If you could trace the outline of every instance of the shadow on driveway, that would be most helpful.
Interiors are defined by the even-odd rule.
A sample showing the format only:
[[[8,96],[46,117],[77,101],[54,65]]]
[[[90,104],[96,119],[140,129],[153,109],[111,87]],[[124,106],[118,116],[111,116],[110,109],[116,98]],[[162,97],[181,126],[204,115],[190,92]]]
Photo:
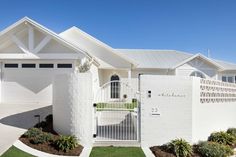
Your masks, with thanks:
[[[26,129],[33,127],[39,121],[38,117],[35,117],[35,115],[40,115],[41,122],[42,121],[43,121],[47,115],[52,114],[52,106],[46,106],[41,108],[28,111],[11,115],[0,119],[0,123],[4,124],[5,125],[11,126],[19,128]]]

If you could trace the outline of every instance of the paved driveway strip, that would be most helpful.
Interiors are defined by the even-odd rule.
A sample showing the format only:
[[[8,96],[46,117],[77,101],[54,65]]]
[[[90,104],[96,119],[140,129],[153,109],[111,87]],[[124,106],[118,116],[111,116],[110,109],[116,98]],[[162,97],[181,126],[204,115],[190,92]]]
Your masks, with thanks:
[[[37,115],[40,115],[42,121],[47,115],[48,115],[52,113],[52,109],[51,105],[45,104],[44,105],[40,104],[0,104],[0,155],[2,155],[6,150],[10,148],[15,141],[29,128],[33,126],[38,122],[38,118],[33,116]]]

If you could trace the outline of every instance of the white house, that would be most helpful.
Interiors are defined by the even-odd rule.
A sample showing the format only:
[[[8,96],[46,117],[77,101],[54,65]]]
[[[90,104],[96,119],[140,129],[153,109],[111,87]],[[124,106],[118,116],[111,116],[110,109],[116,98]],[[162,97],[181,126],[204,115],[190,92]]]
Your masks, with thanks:
[[[142,117],[142,109],[145,116],[145,107],[142,104],[150,103],[150,99],[145,98],[153,98],[153,91],[159,92],[151,102],[155,103],[161,100],[161,103],[185,103],[184,105],[190,103],[192,107],[188,111],[190,118],[184,118],[188,121],[191,121],[188,126],[189,130],[182,130],[190,141],[195,141],[206,136],[212,129],[221,129],[213,127],[200,135],[195,136],[199,122],[196,117],[200,117],[196,111],[196,102],[207,102],[203,96],[204,91],[200,94],[200,87],[204,86],[204,80],[209,80],[219,82],[229,82],[221,86],[232,87],[232,94],[236,93],[234,90],[236,81],[236,64],[217,60],[207,57],[201,54],[194,54],[173,50],[151,50],[129,49],[115,49],[75,27],[70,28],[59,34],[52,31],[30,19],[26,17],[3,30],[0,35],[1,103],[9,104],[14,103],[20,104],[25,103],[36,105],[40,103],[49,104],[53,104],[53,94],[58,92],[53,90],[52,84],[59,74],[73,74],[85,59],[91,64],[90,71],[92,80],[90,93],[97,109],[96,127],[93,131],[98,140],[105,141],[142,141],[148,145],[155,144],[151,139],[153,137],[145,137],[144,133],[151,128],[142,125],[142,119],[147,123],[149,121],[158,124],[155,119],[152,121],[146,116]],[[160,111],[161,106],[155,107],[149,107],[151,116],[161,116],[166,111],[172,110],[172,108],[164,108]],[[223,113],[231,116],[226,118],[232,118],[232,111],[236,109],[235,95],[230,95],[230,107]],[[162,139],[159,143],[163,143],[170,138],[183,135],[170,133],[166,139]],[[236,126],[235,119],[224,125],[222,128]],[[163,122],[159,125],[166,126],[172,119],[165,119],[163,118]],[[175,97],[174,101],[168,102],[172,99],[158,98],[159,97]],[[195,90],[197,85],[199,85],[197,94],[191,91]],[[178,83],[183,85],[183,89],[179,89]],[[175,91],[178,87],[178,91],[169,93],[165,90]],[[141,108],[136,102],[141,101]],[[219,101],[215,98],[208,101]],[[175,106],[174,109],[178,110],[180,108]],[[197,99],[193,94],[198,95]],[[203,79],[194,79],[198,77]],[[187,122],[182,119],[183,123]],[[171,123],[172,126],[176,125]]]

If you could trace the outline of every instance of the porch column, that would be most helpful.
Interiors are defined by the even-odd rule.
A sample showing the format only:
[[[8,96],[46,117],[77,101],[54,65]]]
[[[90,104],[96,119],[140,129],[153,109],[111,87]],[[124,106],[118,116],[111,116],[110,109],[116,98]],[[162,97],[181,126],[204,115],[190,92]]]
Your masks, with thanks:
[[[130,68],[128,71],[128,83],[130,87],[131,85],[131,73],[132,75],[131,70]]]

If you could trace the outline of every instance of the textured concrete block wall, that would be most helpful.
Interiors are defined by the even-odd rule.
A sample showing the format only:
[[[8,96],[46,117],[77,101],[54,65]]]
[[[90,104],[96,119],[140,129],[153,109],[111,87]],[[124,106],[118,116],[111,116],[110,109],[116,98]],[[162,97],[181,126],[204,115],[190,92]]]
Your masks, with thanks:
[[[90,73],[80,73],[76,74],[59,75],[55,77],[53,85],[53,106],[54,124],[54,128],[58,133],[68,135],[75,135],[79,139],[81,144],[91,146],[92,144],[92,133],[93,129],[92,120],[93,111],[92,104],[92,78]]]

